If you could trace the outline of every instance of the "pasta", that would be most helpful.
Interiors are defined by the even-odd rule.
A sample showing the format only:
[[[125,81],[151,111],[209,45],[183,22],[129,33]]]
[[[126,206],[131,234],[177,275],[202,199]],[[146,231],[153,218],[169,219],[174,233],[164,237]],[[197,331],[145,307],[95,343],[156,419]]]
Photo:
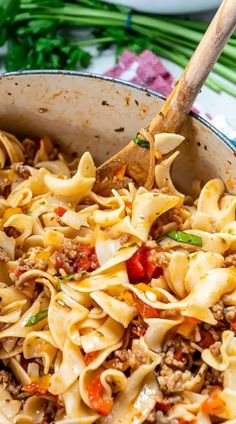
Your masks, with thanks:
[[[116,189],[115,181],[127,170],[123,167],[114,179],[114,188],[107,198],[93,191],[97,170],[88,151],[79,159],[70,160],[55,148],[49,137],[44,137],[38,142],[28,139],[20,141],[13,135],[0,131],[0,420],[0,424],[152,424],[187,424],[236,423],[236,197],[225,192],[224,182],[217,178],[208,181],[200,191],[200,181],[194,181],[195,200],[176,190],[171,178],[171,167],[179,152],[175,150],[185,138],[176,134],[158,134],[155,138],[155,182],[153,189],[138,187],[127,177],[128,187]],[[150,181],[154,179],[150,172]]]

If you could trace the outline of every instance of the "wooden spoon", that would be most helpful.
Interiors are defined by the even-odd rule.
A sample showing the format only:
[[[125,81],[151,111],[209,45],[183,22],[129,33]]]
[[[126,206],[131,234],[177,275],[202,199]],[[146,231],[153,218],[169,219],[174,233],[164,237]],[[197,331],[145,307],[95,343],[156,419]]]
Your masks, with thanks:
[[[200,90],[221,53],[227,41],[236,27],[236,0],[224,0],[218,10],[215,16],[176,85],[166,100],[160,112],[158,112],[150,123],[145,129],[141,129],[138,134],[139,139],[145,140],[144,144],[145,148],[137,144],[133,140],[118,153],[103,164],[97,170],[95,191],[106,195],[112,187],[123,187],[127,185],[129,177],[139,185],[151,189],[154,182],[154,171],[155,163],[154,140],[155,134],[163,132],[170,132],[175,133],[179,132],[190,111],[195,100]],[[114,177],[122,167],[125,172],[126,177],[119,181]]]

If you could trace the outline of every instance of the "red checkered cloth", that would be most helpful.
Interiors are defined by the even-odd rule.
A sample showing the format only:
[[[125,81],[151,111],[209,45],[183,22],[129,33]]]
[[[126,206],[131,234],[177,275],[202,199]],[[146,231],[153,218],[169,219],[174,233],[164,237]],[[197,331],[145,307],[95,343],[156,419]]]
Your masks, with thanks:
[[[118,63],[112,68],[105,73],[105,75],[115,78],[119,78],[124,79],[129,81],[152,89],[161,93],[166,96],[171,92],[173,85],[174,79],[170,73],[161,62],[159,58],[154,54],[150,51],[146,50],[138,56],[127,50],[121,55]]]

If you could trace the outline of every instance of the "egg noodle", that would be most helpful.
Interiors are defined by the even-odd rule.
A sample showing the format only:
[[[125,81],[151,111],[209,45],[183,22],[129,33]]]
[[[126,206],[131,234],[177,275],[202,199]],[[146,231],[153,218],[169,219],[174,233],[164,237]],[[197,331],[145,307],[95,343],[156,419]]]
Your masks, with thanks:
[[[236,197],[225,192],[224,183],[218,178],[210,180],[202,188],[199,180],[194,182],[195,199],[182,194],[174,187],[170,174],[171,165],[178,154],[177,148],[184,138],[175,134],[160,134],[155,137],[155,184],[152,190],[136,187],[131,180],[128,187],[113,191],[109,197],[102,196],[93,192],[96,170],[91,154],[87,152],[79,159],[70,160],[53,145],[48,137],[37,140],[26,139],[20,142],[11,134],[1,131],[0,136],[0,348],[0,424],[47,424],[56,422],[62,424],[139,424],[143,423],[184,424],[236,423],[236,222],[235,217]],[[114,178],[114,184],[125,176],[126,166],[122,166]]]

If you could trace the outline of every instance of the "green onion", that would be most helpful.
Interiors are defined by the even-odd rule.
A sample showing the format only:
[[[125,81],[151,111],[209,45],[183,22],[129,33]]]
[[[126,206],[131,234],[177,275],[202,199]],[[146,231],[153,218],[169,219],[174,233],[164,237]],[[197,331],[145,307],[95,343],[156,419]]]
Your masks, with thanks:
[[[25,326],[26,327],[32,326],[36,324],[40,321],[47,317],[48,315],[48,310],[44,310],[46,311],[41,311],[37,314],[31,317],[26,321]]]
[[[138,54],[147,48],[162,57],[171,61],[184,68],[207,28],[208,24],[206,23],[176,18],[132,12],[131,27],[128,32],[125,27],[130,9],[121,5],[107,4],[100,0],[0,0],[0,46],[7,42],[7,52],[4,59],[7,71],[14,71],[24,69],[75,69],[79,66],[85,68],[90,64],[91,54],[84,48],[97,44],[98,48],[102,50],[112,44],[116,46],[116,55],[120,54],[123,50],[128,49]],[[236,97],[236,90],[235,85],[236,33],[234,33],[224,49],[217,63],[214,67],[214,73],[210,75],[206,82],[207,86],[217,92],[226,92]],[[94,38],[84,40],[83,34],[76,43],[73,37],[73,28],[80,30],[83,26],[94,30]],[[142,141],[142,148],[149,148],[148,142]],[[216,74],[221,75],[219,79]]]
[[[60,279],[70,281],[74,279],[74,276],[77,274],[73,273],[75,274],[67,275],[59,277]]]
[[[150,143],[148,141],[144,140],[139,137],[139,134],[137,134],[134,139],[134,141],[133,139],[134,143],[141,147],[146,149],[150,149]]]
[[[189,234],[185,232],[179,231],[172,231],[166,234],[166,235],[172,239],[176,241],[181,243],[185,243],[195,245],[201,247],[202,245],[202,238],[196,235]]]

